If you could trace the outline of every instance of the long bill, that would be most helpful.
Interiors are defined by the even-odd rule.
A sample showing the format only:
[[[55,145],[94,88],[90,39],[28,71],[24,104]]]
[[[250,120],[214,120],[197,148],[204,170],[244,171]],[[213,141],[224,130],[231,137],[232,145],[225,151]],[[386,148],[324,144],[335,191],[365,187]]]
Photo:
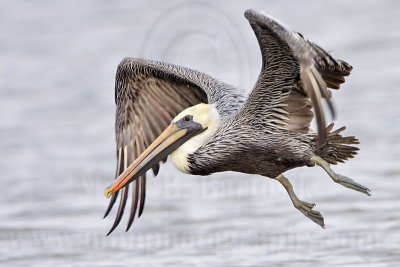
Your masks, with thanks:
[[[114,180],[113,184],[106,189],[104,194],[107,198],[122,188],[142,175],[147,171],[155,164],[159,162],[166,157],[181,145],[193,136],[193,132],[185,128],[181,128],[176,125],[178,124],[172,123],[163,132],[135,161],[116,179]]]

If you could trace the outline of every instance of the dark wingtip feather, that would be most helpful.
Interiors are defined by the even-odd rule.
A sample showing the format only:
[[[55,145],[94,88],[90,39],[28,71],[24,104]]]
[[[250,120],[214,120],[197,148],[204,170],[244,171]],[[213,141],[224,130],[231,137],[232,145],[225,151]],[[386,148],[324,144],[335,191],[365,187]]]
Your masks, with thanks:
[[[105,235],[108,236],[114,231],[114,230],[116,226],[112,228],[111,228],[107,234]]]
[[[109,204],[105,213],[103,217],[103,219],[107,217],[109,214],[117,198],[119,191],[118,191],[114,193],[111,198]]]
[[[119,224],[122,218],[122,216],[124,212],[125,207],[128,193],[129,189],[129,184],[122,189],[122,193],[120,201],[120,205],[119,205],[116,217],[113,225],[110,230],[107,234],[107,236],[112,233]]]
[[[134,220],[136,213],[138,201],[139,189],[138,184],[138,180],[136,180],[132,182],[133,188],[132,193],[133,191],[132,198],[132,204],[131,208],[130,215],[127,226],[125,231],[127,232],[130,228]]]
[[[122,166],[124,159],[124,154],[120,148],[118,148],[117,151],[117,165],[115,179],[123,172],[123,166]],[[114,205],[119,193],[119,191],[118,191],[114,193],[111,198],[109,204],[105,213],[103,217],[103,219],[106,218],[112,209],[113,205]]]
[[[152,168],[154,176],[157,176],[159,172],[160,166],[158,163],[156,164],[152,167]]]
[[[143,175],[140,181],[141,181],[140,186],[141,184],[140,197],[140,204],[138,217],[140,217],[142,215],[144,208],[145,204],[146,190],[146,177],[147,176]]]

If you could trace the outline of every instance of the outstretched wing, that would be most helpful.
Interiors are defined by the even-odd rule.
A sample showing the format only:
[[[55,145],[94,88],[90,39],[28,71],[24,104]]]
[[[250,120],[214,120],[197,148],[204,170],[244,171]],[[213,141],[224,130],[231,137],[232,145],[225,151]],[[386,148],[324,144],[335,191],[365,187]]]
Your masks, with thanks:
[[[116,178],[154,141],[170,123],[175,116],[188,107],[201,103],[215,103],[221,116],[229,116],[238,110],[243,96],[236,88],[218,81],[203,73],[170,64],[147,60],[130,58],[126,58],[119,64],[116,74],[115,88],[116,116],[117,165]],[[130,215],[126,231],[129,229],[135,217],[139,205],[138,218],[142,214],[145,202],[146,184],[146,174],[131,183],[132,194]],[[118,226],[122,218],[128,197],[129,184],[120,191],[120,201],[115,221],[108,235]],[[112,196],[104,217],[108,215],[117,199],[119,191]],[[155,176],[159,170],[159,163],[152,167]],[[231,104],[223,105],[224,99]]]
[[[266,127],[272,127],[272,131],[279,128],[307,134],[310,130],[310,123],[315,113],[318,129],[318,142],[324,140],[326,136],[324,111],[321,102],[322,97],[326,100],[333,116],[334,112],[331,100],[331,91],[327,88],[338,89],[345,80],[344,76],[350,75],[352,68],[348,63],[334,58],[317,45],[304,38],[300,33],[294,32],[272,17],[253,10],[246,10],[245,15],[254,31],[259,43],[262,55],[262,69],[256,84],[240,114],[244,116],[253,116],[254,122],[262,124]],[[314,113],[310,110],[313,108]]]

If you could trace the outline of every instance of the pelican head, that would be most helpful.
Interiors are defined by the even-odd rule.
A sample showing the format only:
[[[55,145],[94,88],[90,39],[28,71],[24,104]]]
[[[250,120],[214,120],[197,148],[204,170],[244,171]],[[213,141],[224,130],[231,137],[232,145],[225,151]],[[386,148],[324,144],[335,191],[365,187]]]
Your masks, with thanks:
[[[187,173],[189,170],[189,165],[187,161],[187,156],[193,153],[211,138],[219,123],[219,114],[215,105],[202,103],[186,109],[180,113],[173,119],[171,123],[155,141],[126,169],[114,182],[111,186],[106,189],[105,194],[108,197],[129,183],[141,176],[153,166],[171,154],[174,165],[181,171]]]

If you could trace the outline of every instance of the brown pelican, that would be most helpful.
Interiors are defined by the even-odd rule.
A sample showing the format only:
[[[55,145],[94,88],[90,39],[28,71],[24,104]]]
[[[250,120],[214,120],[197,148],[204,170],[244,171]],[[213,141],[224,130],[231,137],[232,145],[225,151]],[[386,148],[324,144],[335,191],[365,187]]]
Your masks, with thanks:
[[[322,99],[326,101],[330,110],[334,115],[330,89],[338,89],[353,68],[347,63],[334,58],[320,47],[272,17],[253,10],[246,10],[245,15],[254,31],[260,46],[262,58],[261,72],[254,88],[249,95],[234,87],[195,70],[155,61],[131,58],[124,58],[117,68],[115,86],[117,157],[116,181],[104,192],[111,200],[105,215],[108,215],[120,193],[120,201],[115,221],[109,234],[118,226],[122,217],[130,189],[132,193],[130,215],[126,231],[130,228],[139,206],[138,217],[143,213],[146,189],[146,173],[150,168],[156,176],[159,171],[159,163],[170,155],[176,168],[185,173],[196,175],[207,175],[218,172],[229,171],[262,175],[276,180],[284,186],[294,206],[314,222],[324,228],[324,220],[320,213],[314,209],[314,204],[299,200],[290,182],[283,174],[287,170],[303,166],[321,166],[335,182],[344,186],[369,195],[369,189],[344,176],[336,173],[330,168],[330,164],[341,163],[355,155],[358,149],[352,145],[359,143],[354,136],[344,137],[340,134],[345,127],[333,131],[333,123],[326,127]],[[315,114],[318,132],[311,131],[310,124]]]

